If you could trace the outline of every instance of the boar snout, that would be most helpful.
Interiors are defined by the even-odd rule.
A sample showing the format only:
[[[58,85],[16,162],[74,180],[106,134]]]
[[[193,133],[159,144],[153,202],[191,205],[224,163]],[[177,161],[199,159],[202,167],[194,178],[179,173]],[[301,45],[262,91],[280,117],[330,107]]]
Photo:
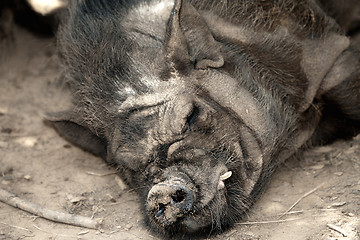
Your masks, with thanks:
[[[185,216],[192,210],[195,199],[195,194],[193,190],[193,185],[187,181],[182,178],[173,177],[167,180],[154,185],[151,189],[148,194],[147,201],[147,207],[149,218],[158,224],[165,226],[172,225]]]

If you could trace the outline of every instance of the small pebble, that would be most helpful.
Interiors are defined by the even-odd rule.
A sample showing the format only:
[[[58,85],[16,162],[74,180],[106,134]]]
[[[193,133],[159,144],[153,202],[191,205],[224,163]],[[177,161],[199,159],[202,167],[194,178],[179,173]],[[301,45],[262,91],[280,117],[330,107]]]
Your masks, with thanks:
[[[310,169],[316,170],[320,170],[320,169],[324,168],[325,165],[323,164],[319,164],[321,165],[315,165],[310,167]]]
[[[36,144],[38,139],[34,137],[22,137],[17,139],[14,141],[24,146],[25,147],[34,147]]]
[[[353,217],[356,216],[352,213],[348,213],[345,215],[348,215],[349,217]]]
[[[29,175],[25,175],[23,178],[27,180],[30,180],[31,178],[31,176]]]
[[[126,223],[125,228],[129,230],[130,229],[133,227],[132,224],[127,224]]]
[[[249,231],[250,232],[245,233],[248,235],[254,236],[254,233]]]
[[[67,198],[70,202],[75,204],[76,203],[81,202],[79,201],[85,200],[85,197],[81,196],[75,196],[71,194],[69,194],[68,193]]]

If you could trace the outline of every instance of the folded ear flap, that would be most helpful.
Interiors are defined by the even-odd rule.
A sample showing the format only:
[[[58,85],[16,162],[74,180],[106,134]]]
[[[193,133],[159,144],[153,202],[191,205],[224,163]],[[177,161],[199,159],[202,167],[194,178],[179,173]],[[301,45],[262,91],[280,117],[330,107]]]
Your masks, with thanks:
[[[59,134],[67,140],[76,145],[82,148],[87,151],[99,156],[106,160],[107,147],[107,143],[105,138],[97,135],[93,132],[90,129],[79,117],[76,113],[70,110],[61,112],[49,113],[46,114],[46,121],[57,130]]]
[[[204,20],[193,6],[186,0],[177,0],[169,20],[167,32],[167,54],[170,62],[175,64],[175,69],[179,68],[178,64],[185,64],[193,63],[197,69],[204,69],[209,67],[216,68],[223,66],[224,62],[223,57],[220,51],[220,47],[213,37],[207,25]]]

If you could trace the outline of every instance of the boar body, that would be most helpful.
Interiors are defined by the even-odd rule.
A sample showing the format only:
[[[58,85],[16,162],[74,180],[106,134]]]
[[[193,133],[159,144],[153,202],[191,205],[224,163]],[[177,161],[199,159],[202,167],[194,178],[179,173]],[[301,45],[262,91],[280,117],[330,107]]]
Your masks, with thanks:
[[[274,169],[297,151],[311,145],[328,143],[339,137],[351,137],[359,132],[360,108],[359,53],[351,39],[344,36],[342,27],[314,1],[280,0],[276,1],[154,0],[149,1],[139,0],[83,0],[69,2],[67,14],[63,18],[58,35],[59,52],[74,96],[74,108],[68,111],[48,114],[48,118],[62,135],[75,144],[103,158],[110,164],[114,164],[130,186],[137,189],[142,199],[145,217],[151,229],[162,234],[184,234],[224,230],[240,220],[259,195]]]

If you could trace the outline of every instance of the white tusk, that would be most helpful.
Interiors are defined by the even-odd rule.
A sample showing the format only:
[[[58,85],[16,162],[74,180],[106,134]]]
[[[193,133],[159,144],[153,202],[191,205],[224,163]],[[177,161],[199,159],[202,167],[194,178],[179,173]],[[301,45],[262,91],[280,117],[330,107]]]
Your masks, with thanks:
[[[229,171],[220,176],[220,180],[223,181],[231,177],[232,175],[232,171]]]

